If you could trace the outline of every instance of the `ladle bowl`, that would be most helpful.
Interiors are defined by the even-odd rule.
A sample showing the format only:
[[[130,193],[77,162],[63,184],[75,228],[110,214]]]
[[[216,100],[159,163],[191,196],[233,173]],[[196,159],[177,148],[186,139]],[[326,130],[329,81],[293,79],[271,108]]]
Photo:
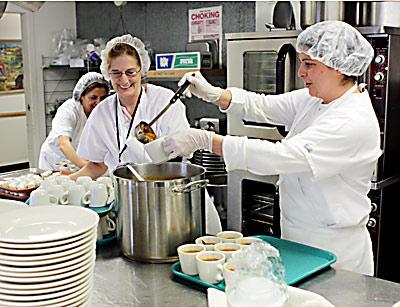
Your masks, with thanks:
[[[179,99],[191,83],[187,79],[182,86],[178,88],[178,89],[165,107],[148,123],[141,121],[135,128],[134,132],[136,137],[141,143],[146,144],[156,139],[157,137],[154,131],[151,127],[170,107],[173,104]],[[191,76],[195,76],[194,72]]]

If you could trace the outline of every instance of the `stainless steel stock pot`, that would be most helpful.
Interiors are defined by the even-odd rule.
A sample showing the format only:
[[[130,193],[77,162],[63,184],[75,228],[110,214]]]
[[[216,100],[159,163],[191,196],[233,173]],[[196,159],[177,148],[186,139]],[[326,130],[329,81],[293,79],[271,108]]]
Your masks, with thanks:
[[[192,242],[205,232],[205,189],[207,182],[205,178],[205,169],[200,166],[177,162],[169,162],[161,164],[131,164],[146,181],[139,181],[135,178],[126,166],[121,166],[114,171],[115,188],[116,198],[115,205],[117,216],[117,238],[123,254],[130,259],[147,262],[168,262],[177,260],[177,247],[182,244]]]

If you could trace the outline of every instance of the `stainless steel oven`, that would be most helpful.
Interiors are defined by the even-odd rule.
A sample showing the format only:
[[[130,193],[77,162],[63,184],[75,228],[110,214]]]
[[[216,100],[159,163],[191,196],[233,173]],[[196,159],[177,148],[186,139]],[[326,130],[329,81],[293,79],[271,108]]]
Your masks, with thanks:
[[[266,94],[277,94],[303,87],[303,81],[297,77],[297,70],[299,66],[295,49],[296,38],[301,31],[279,31],[248,33],[234,33],[226,34],[227,44],[227,85],[246,89],[255,92]],[[234,171],[228,173],[227,228],[239,230],[247,234],[266,234],[280,237],[279,212],[279,201],[278,176],[257,176],[247,171]],[[246,136],[274,141],[281,140],[286,134],[284,127],[270,125],[265,123],[249,122],[228,113],[227,120],[227,130],[230,135]]]
[[[297,77],[297,70],[299,66],[295,49],[295,45],[297,37],[300,31],[281,31],[245,33],[230,33],[225,35],[227,42],[227,85],[265,94],[280,94],[303,86],[302,80]],[[236,135],[253,137],[271,140],[280,140],[284,131],[277,127],[263,123],[249,122],[235,116],[229,114],[227,118],[227,126],[229,135]]]
[[[398,219],[400,212],[398,192],[400,188],[400,106],[400,68],[400,28],[379,26],[358,27],[358,29],[371,44],[374,49],[374,58],[367,72],[358,79],[366,84],[370,95],[371,101],[379,122],[381,134],[381,147],[384,153],[379,159],[372,180],[369,196],[371,200],[371,212],[368,227],[372,240],[375,259],[375,275],[385,279],[400,282],[400,265],[397,257],[392,250],[398,241],[397,235],[398,231]]]

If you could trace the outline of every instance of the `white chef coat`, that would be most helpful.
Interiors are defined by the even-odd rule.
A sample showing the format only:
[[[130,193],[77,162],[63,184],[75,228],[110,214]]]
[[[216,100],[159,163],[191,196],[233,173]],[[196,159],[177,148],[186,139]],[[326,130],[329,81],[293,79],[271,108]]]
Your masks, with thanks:
[[[151,84],[147,84],[147,90],[143,88],[142,93],[133,122],[129,137],[127,138],[131,117],[117,101],[118,99],[115,94],[103,100],[92,112],[82,133],[81,140],[77,153],[81,157],[93,162],[104,162],[109,169],[110,175],[118,165],[129,163],[142,163],[151,162],[150,158],[145,151],[144,145],[134,137],[134,130],[137,124],[141,121],[150,122],[169,102],[173,95],[171,90]],[[155,133],[158,137],[164,136],[173,132],[189,128],[189,124],[186,117],[185,106],[179,99],[152,126]],[[115,109],[117,103],[120,148],[118,148]],[[118,161],[119,152],[121,151],[125,144],[128,146],[121,156],[121,162]]]
[[[135,114],[131,131],[128,139],[126,138],[131,118],[123,109],[119,102],[117,104],[116,94],[109,97],[102,101],[93,111],[83,131],[80,144],[78,148],[78,155],[85,159],[94,162],[103,162],[108,166],[110,175],[119,165],[130,163],[142,163],[151,162],[150,158],[144,150],[144,145],[134,137],[134,128],[141,121],[149,122],[168,104],[174,93],[170,90],[156,85],[148,84],[146,90],[143,89],[139,104]],[[165,136],[179,130],[190,128],[186,117],[185,106],[179,99],[152,126],[155,133],[158,137]],[[215,234],[221,231],[221,223],[214,205],[207,193],[206,202],[206,232],[210,234]],[[117,106],[120,141],[120,149],[118,149],[116,124],[115,109],[116,102]],[[121,164],[118,160],[118,155],[126,142],[127,148],[121,156]]]
[[[58,138],[60,136],[66,136],[70,137],[72,145],[77,149],[82,132],[87,120],[87,118],[84,112],[83,107],[80,102],[77,102],[72,98],[67,100],[58,108],[55,116],[52,122],[52,129],[41,147],[39,161],[39,168],[45,170],[54,169],[53,164],[63,161],[68,160],[60,149]]]
[[[366,225],[370,211],[370,201],[367,195],[370,188],[370,180],[378,158],[381,154],[380,145],[379,126],[367,92],[359,93],[352,93],[353,89],[329,104],[323,104],[321,99],[309,96],[308,89],[296,90],[285,94],[265,96],[238,89],[232,88],[232,103],[226,111],[240,116],[245,119],[260,122],[268,122],[283,125],[290,131],[282,142],[273,143],[268,141],[226,136],[223,143],[223,152],[228,172],[237,169],[246,170],[259,175],[279,174],[282,237],[291,240],[332,251],[337,257],[336,267],[373,275],[373,261],[371,240]]]

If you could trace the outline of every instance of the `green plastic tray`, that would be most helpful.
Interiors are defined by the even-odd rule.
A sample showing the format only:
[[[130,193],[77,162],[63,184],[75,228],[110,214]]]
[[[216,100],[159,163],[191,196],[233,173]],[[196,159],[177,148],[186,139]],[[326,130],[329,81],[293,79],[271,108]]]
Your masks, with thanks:
[[[279,250],[285,269],[286,281],[288,285],[292,285],[313,274],[329,266],[336,261],[336,256],[330,252],[290,241],[268,236],[263,236],[255,236],[269,243]],[[212,287],[224,291],[225,287],[224,280],[217,284],[210,284],[201,280],[198,276],[191,276],[186,274],[181,271],[181,267],[179,261],[172,265],[171,269],[173,274],[178,278],[201,287]]]

